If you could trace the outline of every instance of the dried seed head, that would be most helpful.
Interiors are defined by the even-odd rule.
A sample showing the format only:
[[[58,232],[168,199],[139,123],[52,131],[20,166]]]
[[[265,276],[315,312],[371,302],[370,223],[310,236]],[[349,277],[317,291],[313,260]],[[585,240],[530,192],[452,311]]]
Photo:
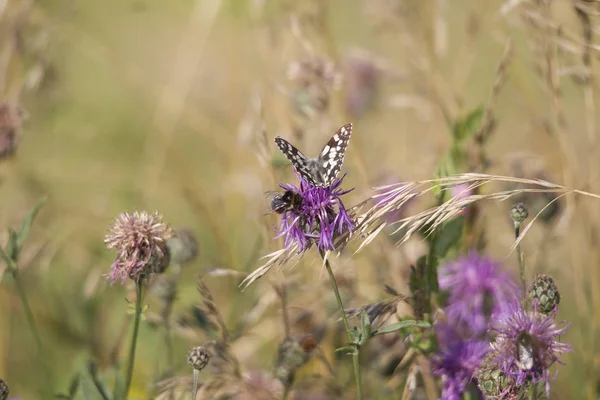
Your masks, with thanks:
[[[178,264],[185,264],[194,260],[198,253],[198,244],[196,236],[192,230],[187,228],[177,229],[174,236],[167,240],[166,244],[172,261]]]
[[[191,349],[188,355],[188,364],[194,369],[200,371],[206,367],[210,359],[210,355],[203,346],[198,346]]]
[[[137,282],[154,274],[159,274],[165,271],[169,264],[169,255],[165,240],[171,236],[171,230],[163,221],[161,216],[156,212],[152,215],[145,211],[139,212],[130,213],[122,213],[114,223],[104,241],[108,248],[116,248],[117,252],[116,258],[112,265],[112,269],[108,279],[113,284],[119,277],[123,284],[127,276]]]
[[[280,345],[276,363],[275,377],[285,386],[288,387],[293,383],[296,371],[300,367],[305,364],[308,360],[312,351],[317,345],[317,341],[310,335],[299,338],[286,338]]]
[[[530,303],[534,305],[536,311],[545,314],[550,314],[558,305],[560,301],[560,294],[554,281],[549,275],[539,274],[529,286],[528,295]]]
[[[7,399],[9,394],[9,390],[8,386],[4,380],[0,378],[0,400],[5,400]]]
[[[13,155],[17,147],[17,134],[21,125],[21,118],[22,110],[18,108],[5,103],[0,103],[0,159],[4,159]]]
[[[519,393],[513,379],[505,375],[494,360],[496,356],[494,353],[489,353],[483,360],[479,368],[475,373],[480,391],[483,393],[486,399],[495,400],[503,399],[510,400],[518,398]]]
[[[528,211],[526,206],[522,203],[516,203],[511,209],[510,214],[515,224],[515,226],[519,226],[528,216]]]

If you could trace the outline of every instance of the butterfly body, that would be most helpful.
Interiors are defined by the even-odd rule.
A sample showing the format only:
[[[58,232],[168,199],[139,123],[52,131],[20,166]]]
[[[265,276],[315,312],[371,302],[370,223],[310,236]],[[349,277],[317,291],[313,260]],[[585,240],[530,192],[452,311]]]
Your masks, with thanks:
[[[275,137],[275,142],[284,155],[291,161],[294,168],[301,177],[315,187],[327,187],[332,185],[340,171],[344,160],[345,152],[349,142],[352,132],[352,124],[348,123],[339,128],[324,147],[318,157],[314,158],[307,157],[298,149],[286,140],[280,137]]]

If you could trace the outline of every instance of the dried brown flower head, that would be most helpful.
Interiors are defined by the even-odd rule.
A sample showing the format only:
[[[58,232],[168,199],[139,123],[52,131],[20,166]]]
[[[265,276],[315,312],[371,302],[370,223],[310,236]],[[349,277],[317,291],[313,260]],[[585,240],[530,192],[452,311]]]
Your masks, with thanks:
[[[114,223],[104,241],[108,248],[117,248],[117,257],[112,265],[111,271],[108,278],[112,284],[120,278],[122,283],[129,277],[137,283],[150,275],[164,272],[169,264],[169,256],[165,241],[171,234],[170,228],[163,222],[162,217],[158,212],[151,214],[145,211],[137,212],[130,213],[121,213]]]

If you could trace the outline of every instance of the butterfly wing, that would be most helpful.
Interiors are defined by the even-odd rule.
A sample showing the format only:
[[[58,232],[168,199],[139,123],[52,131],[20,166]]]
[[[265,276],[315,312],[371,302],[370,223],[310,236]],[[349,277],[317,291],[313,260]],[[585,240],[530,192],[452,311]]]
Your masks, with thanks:
[[[330,185],[339,173],[343,164],[346,149],[347,149],[352,132],[352,123],[347,123],[338,129],[338,130],[332,137],[324,147],[319,156],[318,161],[323,170],[325,178],[327,184]]]
[[[299,150],[294,146],[286,140],[278,136],[275,138],[275,142],[280,150],[291,162],[297,173],[299,173],[305,180],[314,185],[315,185],[315,179],[311,171],[309,159]]]

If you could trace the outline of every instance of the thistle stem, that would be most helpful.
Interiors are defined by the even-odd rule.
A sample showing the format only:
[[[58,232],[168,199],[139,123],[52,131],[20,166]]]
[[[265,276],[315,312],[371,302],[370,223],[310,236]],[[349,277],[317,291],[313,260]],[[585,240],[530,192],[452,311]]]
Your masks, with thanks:
[[[362,386],[360,370],[359,357],[360,349],[358,345],[352,343],[352,339],[351,330],[346,315],[341,297],[339,291],[335,277],[330,264],[328,260],[325,260],[325,266],[328,273],[333,290],[342,316],[342,320],[347,333],[349,341],[354,348],[352,355],[353,355],[353,364],[355,379],[357,390],[357,399],[362,400]],[[320,255],[324,258],[323,254]]]
[[[134,328],[131,341],[126,378],[123,396],[124,399],[127,399],[128,394],[131,383],[133,373],[133,369],[135,358],[135,353],[140,322],[141,313],[142,309],[142,282],[136,282],[136,305],[134,321]]]
[[[525,267],[524,257],[523,253],[521,249],[520,243],[518,243],[516,247],[517,254],[519,265],[520,280],[521,280],[523,296],[523,301],[526,301],[526,294],[527,296],[526,290]],[[517,240],[519,239],[520,229],[519,225],[515,225],[515,239]]]
[[[38,353],[44,370],[44,374],[48,390],[52,393],[52,382],[46,361],[45,354],[41,339],[25,290],[20,279],[18,266],[17,266],[16,261],[11,258],[2,246],[0,246],[0,250],[2,257],[5,261],[12,275],[18,295],[23,306],[28,324],[36,343]]]

